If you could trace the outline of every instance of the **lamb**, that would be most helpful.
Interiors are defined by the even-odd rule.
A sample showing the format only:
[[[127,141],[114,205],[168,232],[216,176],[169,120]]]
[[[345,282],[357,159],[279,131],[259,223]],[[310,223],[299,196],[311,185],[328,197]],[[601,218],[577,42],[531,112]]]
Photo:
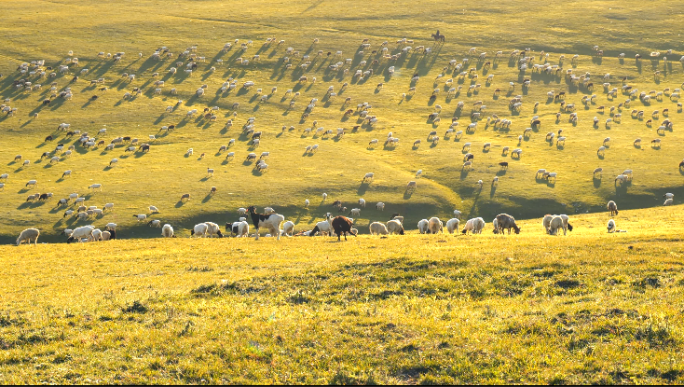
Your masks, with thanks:
[[[615,202],[611,200],[607,204],[607,208],[610,212],[612,217],[613,216],[617,216],[618,214],[618,210],[617,206]]]
[[[366,207],[366,203],[365,199],[361,198],[358,200],[358,204],[362,207],[364,208]]]
[[[616,231],[616,225],[614,220],[612,219],[610,219],[607,224],[607,229],[608,233],[612,233]]]
[[[443,223],[440,219],[436,217],[433,217],[429,219],[428,224],[428,233],[435,234],[439,232],[443,232]]]
[[[395,219],[394,219],[387,222],[386,226],[389,234],[395,234],[404,235],[405,232],[402,224],[399,220]]]
[[[673,198],[668,198],[664,201],[663,206],[668,206],[673,205]]]
[[[38,229],[34,228],[29,228],[24,230],[23,230],[16,241],[16,245],[19,246],[22,242],[27,242],[30,246],[31,240],[33,240],[35,245],[37,245],[37,241],[39,236],[40,236],[40,232]]]
[[[453,219],[448,220],[446,224],[447,231],[451,234],[453,234],[455,230],[456,230],[459,228],[460,220],[457,218],[451,218]]]
[[[511,228],[513,228],[516,234],[520,234],[520,228],[515,224],[515,219],[511,216],[507,214],[503,213],[496,216],[498,232],[502,234],[505,229],[508,229],[508,233],[510,236]]]
[[[386,235],[389,233],[386,226],[383,224],[379,222],[374,222],[369,225],[370,234],[373,235]]]
[[[284,220],[284,216],[277,214],[272,214],[268,215],[264,214],[256,214],[256,206],[251,206],[247,209],[252,219],[254,225],[256,229],[256,240],[260,239],[259,238],[259,228],[263,226],[268,228],[271,234],[277,235],[277,240],[281,239],[280,238],[280,225]]]
[[[384,211],[385,203],[381,202],[378,202],[376,205],[376,209],[382,211]]]
[[[486,224],[483,218],[479,217],[477,218],[473,218],[467,221],[465,226],[463,230],[462,229],[462,234],[468,234],[466,233],[470,232],[473,234],[481,234]]]

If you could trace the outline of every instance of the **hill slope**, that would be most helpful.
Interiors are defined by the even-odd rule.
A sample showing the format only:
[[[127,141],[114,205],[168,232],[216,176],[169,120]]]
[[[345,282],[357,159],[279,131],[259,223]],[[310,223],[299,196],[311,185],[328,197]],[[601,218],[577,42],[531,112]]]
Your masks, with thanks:
[[[389,7],[383,2],[355,6],[321,1],[295,4],[252,1],[247,8],[236,2],[216,1],[184,2],[172,7],[157,1],[95,3],[88,1],[7,1],[0,20],[9,42],[0,50],[0,94],[17,113],[0,117],[0,173],[10,174],[0,195],[7,215],[0,220],[0,234],[7,243],[25,226],[39,226],[51,242],[62,229],[80,224],[117,222],[126,237],[158,234],[137,223],[132,216],[155,204],[162,212],[154,216],[183,230],[198,222],[235,220],[237,207],[271,206],[303,227],[321,218],[337,198],[351,210],[359,198],[387,203],[385,214],[366,207],[358,224],[387,219],[393,211],[407,215],[407,224],[432,215],[448,218],[454,208],[469,216],[491,217],[504,210],[519,218],[536,217],[548,212],[576,213],[601,210],[609,198],[617,201],[621,208],[640,208],[659,205],[664,191],[682,195],[680,169],[682,136],[676,128],[683,113],[669,97],[682,80],[681,41],[668,30],[682,20],[682,10],[674,6],[651,9],[641,2],[577,2],[572,4],[475,2],[436,2],[428,9],[416,2]],[[117,136],[130,136],[144,142],[153,134],[150,153],[76,147],[70,159],[58,152],[59,162],[52,166],[41,154],[78,141],[55,129],[63,122],[108,144]],[[115,202],[115,211],[99,219],[63,218],[57,200],[75,192],[87,196],[88,206]],[[518,71],[519,56],[510,57],[512,50],[530,48],[536,64],[558,65],[561,55],[566,56],[560,71],[549,74]],[[549,91],[566,93],[565,102],[577,105],[578,122],[573,124],[559,102],[546,98]],[[245,158],[249,152],[270,152],[267,171],[260,173]],[[242,130],[249,117],[255,117],[255,130],[263,132],[260,147],[254,148]],[[44,59],[45,79],[16,70],[21,63]],[[649,104],[635,95],[627,109],[622,85],[654,94]],[[190,56],[178,56],[195,44],[196,67],[191,76],[184,72]],[[633,182],[616,186],[612,179],[626,169],[634,170]],[[35,192],[55,194],[47,203],[26,203],[27,196]],[[579,77],[589,72],[593,90],[569,80],[567,70]],[[481,109],[478,100],[485,106],[474,132],[465,133],[473,111]],[[472,171],[462,171],[465,142],[475,157]],[[365,101],[372,106],[368,114],[378,119],[371,127],[356,107]],[[517,140],[535,116],[542,122],[520,145]],[[534,177],[540,167],[558,174],[555,184]],[[508,131],[487,123],[494,115],[513,121]],[[21,78],[43,86],[41,90],[18,89],[13,83]],[[544,138],[560,129],[567,140],[562,148]],[[51,98],[50,82],[56,82],[55,94],[71,87],[72,99]],[[234,160],[216,151],[235,138]],[[453,117],[464,136],[444,136]],[[175,57],[156,60],[151,54],[166,46]],[[501,154],[504,147],[523,149],[520,160]],[[429,38],[437,27],[446,37],[446,44],[437,44]],[[655,132],[665,118],[675,123],[673,131]],[[333,135],[305,133],[315,122]],[[96,56],[100,53],[126,52],[121,61]],[[400,140],[396,147],[382,146],[389,132]],[[202,110],[216,106],[216,121],[203,118]],[[522,95],[521,111],[509,109],[511,98]],[[57,70],[75,56],[80,61],[63,74]],[[611,138],[604,158],[596,155],[606,136]],[[404,187],[413,179],[419,184],[414,194],[407,194]],[[435,124],[427,118],[441,106],[441,122]],[[319,101],[307,117],[302,114],[313,97]],[[601,84],[620,89],[615,97],[608,96]],[[366,172],[376,173],[372,184],[360,183]],[[89,193],[87,187],[96,182],[103,185],[102,192]],[[228,78],[236,82],[235,90],[220,90]],[[603,180],[592,179],[592,171],[602,166]],[[319,144],[319,152],[306,155],[305,146]],[[29,190],[24,186],[29,179],[39,180],[37,188]],[[441,139],[436,145],[427,139],[433,129]],[[13,160],[17,154],[32,163],[26,167]],[[462,70],[447,67],[453,59],[460,65],[468,59]],[[631,110],[644,110],[644,119],[632,118]],[[622,114],[621,123],[604,124],[616,114]],[[289,89],[300,94],[291,109]],[[143,92],[135,98],[121,98],[137,88]],[[582,97],[597,94],[593,103],[582,104]],[[178,202],[184,192],[193,195],[189,203]],[[657,137],[663,142],[658,150],[648,144]],[[511,164],[505,174],[497,164],[503,160]],[[594,56],[593,45],[605,51],[603,58]],[[363,81],[352,75],[372,69]],[[155,92],[155,82],[165,81],[160,95]],[[384,41],[387,55],[400,55],[399,59],[383,59]],[[448,97],[448,89],[461,86],[460,93]],[[662,51],[657,61],[647,57],[654,50]],[[336,138],[337,127],[347,130],[343,138]],[[640,149],[632,145],[635,138],[644,139]],[[205,84],[205,95],[197,98],[196,91]],[[654,95],[669,88],[661,102]],[[246,81],[256,82],[254,88],[241,88]],[[59,178],[65,170],[72,170],[71,178]],[[113,157],[120,160],[112,169],[107,167]],[[372,138],[379,140],[379,146],[367,147]],[[177,128],[168,132],[159,129],[172,124]],[[495,189],[490,184],[496,175],[500,181]],[[189,148],[195,149],[192,157],[183,157]],[[233,43],[231,50],[221,51],[226,43]],[[327,97],[329,86],[338,96]],[[305,198],[312,202],[308,210],[303,205]],[[395,43],[405,37],[414,43]],[[476,70],[461,78],[460,71]],[[338,71],[329,66],[344,62]],[[593,27],[585,26],[589,13]],[[90,83],[104,77],[103,85]],[[122,74],[136,74],[132,81]],[[421,45],[431,53],[418,52]]]

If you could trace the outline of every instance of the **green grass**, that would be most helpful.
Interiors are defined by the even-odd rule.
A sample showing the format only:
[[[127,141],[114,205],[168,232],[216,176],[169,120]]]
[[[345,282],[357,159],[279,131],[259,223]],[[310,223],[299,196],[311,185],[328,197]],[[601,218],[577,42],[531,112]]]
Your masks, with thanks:
[[[98,244],[7,247],[0,249],[0,383],[394,383],[681,383],[684,370],[678,358],[684,344],[681,295],[684,278],[681,262],[684,251],[677,208],[652,211],[624,211],[617,225],[628,233],[610,235],[597,225],[606,216],[584,215],[574,219],[578,230],[567,237],[544,237],[538,222],[524,222],[521,236],[501,237],[488,232],[483,236],[415,235],[382,239],[363,236],[342,243],[326,238],[286,238],[278,242],[272,239],[132,240]]]
[[[581,213],[602,210],[607,200],[614,199],[622,209],[658,206],[665,191],[683,195],[678,165],[682,138],[677,128],[681,114],[668,99],[645,108],[637,98],[631,106],[646,112],[669,107],[676,130],[665,133],[661,150],[652,150],[647,142],[657,137],[654,128],[630,117],[630,109],[622,109],[623,121],[606,130],[603,123],[609,114],[597,114],[597,105],[617,106],[626,96],[609,101],[600,86],[603,74],[610,73],[612,86],[620,87],[622,77],[641,91],[679,87],[683,66],[678,62],[683,46],[671,28],[682,21],[682,9],[674,3],[656,7],[638,1],[561,3],[437,2],[426,8],[421,3],[352,5],[342,2],[283,3],[212,1],[182,2],[173,6],[157,1],[95,3],[88,1],[6,1],[0,21],[7,40],[0,52],[0,95],[20,110],[14,117],[0,117],[0,173],[11,174],[0,197],[6,210],[0,222],[0,241],[11,242],[24,227],[39,226],[46,241],[58,241],[61,230],[84,223],[62,218],[63,208],[54,207],[58,199],[74,192],[85,194],[90,183],[103,183],[103,192],[88,195],[89,206],[115,202],[116,210],[101,219],[87,221],[99,227],[110,221],[119,223],[122,238],[155,236],[157,232],[136,223],[132,215],[144,212],[150,204],[161,209],[160,218],[183,233],[199,221],[221,222],[236,219],[235,209],[249,205],[271,206],[303,228],[321,219],[331,207],[319,202],[323,191],[353,209],[358,198],[387,203],[386,213],[399,212],[407,216],[407,225],[434,215],[447,218],[455,207],[469,216],[491,218],[503,210],[519,218],[535,218],[549,212]],[[381,61],[368,81],[360,83],[326,71],[332,60],[318,57],[306,72],[285,70],[282,61],[287,47],[315,56],[317,51],[343,51],[343,58],[354,58],[354,70],[362,57],[356,54],[363,38],[369,38],[374,51],[387,39],[390,52],[398,50],[395,40],[406,37],[435,51],[427,56],[413,55],[394,64],[398,70],[391,78],[385,70],[391,64]],[[564,78],[526,74],[532,81],[519,116],[508,111],[507,83],[517,82],[515,94],[521,92],[519,73],[508,61],[510,51],[527,47],[548,52],[553,64],[564,54],[566,70],[574,53],[581,55],[575,73],[591,72],[598,101],[585,110],[579,100],[588,91],[569,87]],[[130,135],[144,141],[150,133],[160,135],[149,154],[124,155],[123,149],[79,151],[52,167],[37,159],[65,139],[54,130],[61,121],[92,135],[106,125],[106,142],[117,136]],[[50,88],[26,94],[11,87],[20,63],[44,58],[51,67],[63,63],[70,49],[81,62],[71,75],[57,76],[58,91],[70,85],[74,99],[40,107]],[[475,58],[466,54],[471,47],[487,52],[490,61],[499,49],[505,54],[489,72],[495,79],[488,87],[478,64],[480,95],[461,94],[447,102],[443,84],[450,74],[432,83],[451,59]],[[487,107],[485,117],[493,114],[514,120],[510,132],[498,131],[481,121],[476,132],[456,142],[452,136],[432,148],[425,138],[433,128],[442,137],[453,114],[465,132],[473,102],[481,100]],[[348,134],[342,139],[302,137],[303,130],[315,120],[326,129],[351,128],[358,123],[356,115],[343,121],[344,98],[352,97],[351,107],[369,101],[379,121],[375,127]],[[176,60],[155,61],[148,58],[162,44],[176,54],[197,43],[199,55],[208,58],[191,77],[166,75]],[[255,116],[257,129],[265,133],[258,151],[270,151],[269,171],[261,175],[241,162],[251,149],[239,130],[248,117]],[[559,104],[545,102],[548,90],[568,91],[567,101],[577,103],[580,119],[576,127],[568,123],[566,113],[559,124],[554,123]],[[541,116],[542,127],[521,145],[525,153],[520,161],[501,156],[502,146],[517,147],[517,139],[534,115]],[[55,193],[55,200],[27,206],[24,185],[30,178],[40,181],[35,191]],[[221,84],[229,77],[258,84],[250,92],[220,93]],[[220,106],[217,122],[184,118],[188,109]],[[435,86],[442,90],[434,104],[443,105],[442,123],[436,128],[425,120],[435,107],[427,100]],[[637,67],[633,55],[673,49],[669,65],[644,59]],[[402,140],[396,150],[366,147],[371,138],[384,139],[389,131]],[[461,174],[462,146],[470,141],[476,158],[473,172]],[[560,129],[569,140],[562,151],[544,141],[545,133]],[[630,187],[615,189],[613,177],[629,167],[636,176]],[[534,174],[540,167],[559,173],[555,186],[535,181]],[[236,160],[227,163],[215,151],[234,137]],[[254,42],[243,55],[236,48],[222,55],[221,47],[235,39]],[[512,162],[495,191],[488,188],[501,160]],[[425,172],[414,195],[404,195],[404,188],[419,168]],[[359,225],[389,217],[370,208],[363,211]],[[268,93],[276,85],[279,91],[267,102],[257,104],[254,94],[257,87]],[[414,72],[421,75],[414,98],[402,100]],[[287,111],[286,89],[298,89],[301,95],[294,110]],[[434,47],[428,36],[438,27],[447,37],[447,44]],[[96,58],[99,52],[127,52],[120,63]],[[154,71],[167,81],[162,96],[153,95]],[[302,111],[311,97],[321,100],[313,114],[302,121]],[[604,160],[597,159],[595,151],[609,135],[613,140]],[[251,58],[259,51],[263,61],[244,67],[234,62],[237,57]],[[224,129],[234,102],[241,103],[233,128]],[[88,80],[106,77],[108,93],[89,86]],[[131,101],[121,98],[135,87],[143,87],[144,94]],[[329,103],[322,98],[331,84],[341,96]],[[302,156],[305,146],[318,143],[321,149],[315,156]],[[33,163],[25,169],[11,161],[18,153]],[[601,62],[590,56],[595,43],[606,52]],[[361,177],[370,170],[377,176],[370,186],[360,184]],[[592,180],[593,169],[604,167],[604,180],[600,184]],[[284,45],[262,47],[266,37],[286,40]],[[191,96],[202,83],[208,85],[207,95],[200,99]],[[301,74],[319,79],[315,84],[296,85]],[[160,126],[174,123],[179,128],[165,136],[159,133]],[[83,67],[91,72],[72,84],[68,82]],[[164,111],[179,98],[186,102],[171,114]],[[121,73],[136,73],[136,81],[124,83]],[[194,198],[183,206],[177,202],[183,192]],[[641,150],[631,146],[636,136],[645,140]],[[659,84],[654,83],[653,72],[657,68],[663,73]],[[121,160],[114,169],[105,168],[114,156]],[[49,133],[58,136],[52,144],[42,143]],[[73,170],[73,178],[61,180],[62,171]],[[206,179],[206,167],[217,169],[214,177]],[[409,146],[416,138],[424,141],[417,150]],[[484,142],[493,143],[489,154],[481,151]],[[498,100],[491,98],[496,87],[504,91]],[[595,129],[590,120],[600,116],[602,125]],[[188,148],[195,149],[195,157],[182,157]],[[486,183],[481,193],[475,186],[481,178]],[[622,51],[628,55],[622,64],[616,57]],[[457,101],[466,102],[463,111],[456,111]],[[310,199],[313,206],[304,210],[303,200]],[[213,185],[219,190],[215,196],[207,195]],[[386,84],[380,92],[374,90],[379,81]],[[281,133],[283,124],[296,130]],[[178,96],[169,95],[172,87],[178,89]],[[94,93],[101,98],[88,103]],[[341,93],[343,82],[351,84]],[[472,81],[465,79],[464,91]]]

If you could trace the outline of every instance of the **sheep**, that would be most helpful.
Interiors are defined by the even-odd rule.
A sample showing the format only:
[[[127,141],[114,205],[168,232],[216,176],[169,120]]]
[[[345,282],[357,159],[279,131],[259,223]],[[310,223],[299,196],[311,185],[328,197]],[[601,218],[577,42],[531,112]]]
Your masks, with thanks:
[[[206,237],[209,226],[205,223],[200,223],[196,225],[195,225],[193,229],[192,231],[191,229],[191,237],[195,236],[200,237]]]
[[[389,233],[386,226],[383,224],[379,222],[374,222],[369,225],[370,234],[373,235],[386,235]]]
[[[551,235],[557,235],[558,230],[562,228],[565,236],[566,234],[567,236],[567,229],[565,224],[560,216],[553,216],[549,223],[548,234]]]
[[[102,185],[100,184],[93,184],[88,187],[88,188],[92,190],[93,192],[97,190],[97,191],[101,191],[102,189]]]
[[[26,183],[25,187],[29,187],[30,186],[34,188],[35,188],[36,184],[37,186],[37,181],[35,180],[30,180]]]
[[[253,206],[248,207],[248,211],[252,219],[254,225],[256,229],[256,240],[260,239],[259,238],[259,227],[265,226],[269,230],[271,234],[277,235],[277,240],[281,239],[280,238],[280,225],[284,220],[284,216],[277,214],[271,214],[269,215],[256,213],[256,208],[257,207]]]
[[[281,232],[281,234],[283,234],[287,236],[293,236],[294,234],[294,228],[295,226],[293,222],[292,221],[288,221],[283,224],[283,228]]]
[[[429,219],[428,224],[428,229],[429,233],[436,234],[439,232],[443,232],[443,223],[440,219],[436,217],[433,217]]]
[[[486,224],[483,218],[479,217],[477,218],[473,218],[467,221],[465,226],[461,233],[466,235],[469,231],[473,234],[481,234]]]
[[[606,147],[604,146],[600,146],[597,151],[597,156],[600,157],[604,157],[605,155]]]
[[[459,228],[460,220],[457,218],[452,218],[446,222],[446,226],[447,230],[450,234],[453,234],[455,230],[456,230]]]
[[[614,220],[612,219],[610,219],[607,224],[607,231],[608,233],[612,233],[616,231],[616,225]]]
[[[249,225],[243,218],[239,218],[242,219],[238,222],[230,223],[226,223],[226,231],[230,231],[231,235],[236,234],[236,237],[247,237],[249,234]]]
[[[34,228],[29,228],[22,231],[16,241],[16,245],[19,246],[22,242],[27,242],[30,246],[31,240],[33,240],[35,245],[37,245],[37,241],[39,236],[40,236],[40,232],[38,229]]]
[[[338,216],[330,221],[331,226],[335,236],[335,233],[338,237],[338,241],[340,241],[343,234],[345,237],[345,242],[347,239],[347,232],[356,237],[357,233],[352,231],[353,219],[342,216]]]
[[[510,236],[511,228],[513,228],[516,234],[520,234],[520,228],[516,225],[515,220],[513,217],[505,213],[503,213],[496,216],[498,234],[499,233],[503,234],[505,229],[507,229]]]
[[[114,203],[106,203],[104,206],[104,210],[112,210],[114,207]]]
[[[611,215],[612,216],[616,216],[618,215],[618,211],[617,204],[613,201],[612,200],[608,202],[606,208],[610,211]]]
[[[422,220],[418,222],[417,226],[420,233],[423,234],[428,233],[429,231],[429,221],[426,219],[422,219]]]
[[[373,181],[374,177],[374,173],[372,172],[370,172],[365,174],[362,180],[362,182],[369,182],[369,183]]]
[[[93,241],[93,231],[96,229],[91,225],[84,226],[80,227],[73,230],[73,232],[69,236],[67,240],[68,244],[74,241],[81,241],[84,237],[88,239],[88,241]]]
[[[181,202],[186,201],[190,199],[190,194],[188,193],[182,195],[180,200]]]
[[[332,216],[329,212],[326,215],[326,220],[319,222],[317,222],[316,226],[312,229],[308,235],[310,236],[314,236],[318,233],[331,233],[332,229]]]
[[[673,198],[669,198],[664,201],[663,206],[668,206],[673,205]]]
[[[404,235],[405,232],[402,224],[399,220],[395,219],[394,219],[387,222],[386,227],[387,229],[389,234],[395,234]]]
[[[383,202],[378,202],[376,205],[376,209],[382,211],[384,211],[385,203]]]

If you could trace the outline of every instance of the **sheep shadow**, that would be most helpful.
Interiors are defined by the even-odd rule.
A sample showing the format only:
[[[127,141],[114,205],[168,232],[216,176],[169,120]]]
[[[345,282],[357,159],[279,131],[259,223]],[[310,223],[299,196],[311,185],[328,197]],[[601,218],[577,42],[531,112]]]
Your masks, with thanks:
[[[175,205],[174,207],[176,208],[180,208],[184,206],[186,202],[185,202],[181,200],[179,200]]]
[[[507,172],[507,169],[499,169],[501,170],[497,171],[496,176],[505,176]]]
[[[468,169],[461,169],[460,174],[460,180],[465,180],[467,178],[469,171]]]
[[[490,189],[490,199],[494,197],[497,189],[498,188],[494,185],[492,185]]]
[[[370,186],[370,184],[365,182],[362,182],[357,190],[357,195],[364,195],[368,190]]]
[[[208,194],[202,199],[202,203],[204,204],[210,201],[213,197],[214,196],[210,193]]]
[[[602,179],[594,177],[593,180],[593,184],[594,188],[600,188],[602,183]]]

